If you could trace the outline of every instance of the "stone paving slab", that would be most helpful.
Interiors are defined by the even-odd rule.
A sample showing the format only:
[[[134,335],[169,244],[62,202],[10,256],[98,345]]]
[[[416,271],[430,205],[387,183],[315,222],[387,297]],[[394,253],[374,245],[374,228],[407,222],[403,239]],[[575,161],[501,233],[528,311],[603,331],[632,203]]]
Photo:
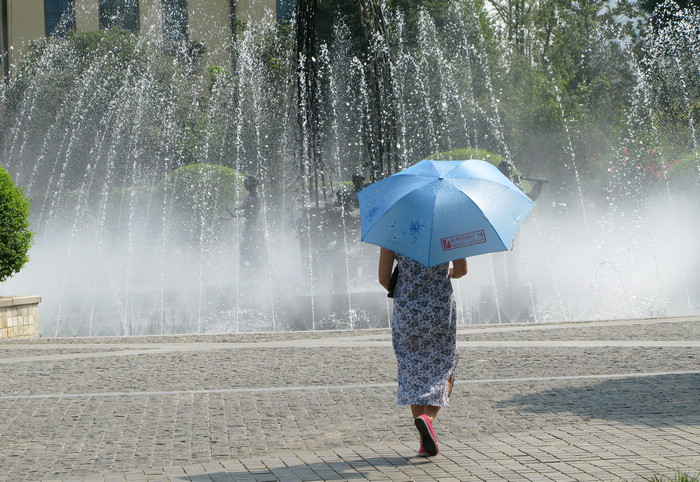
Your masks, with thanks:
[[[442,453],[432,459],[416,458],[417,436],[407,407],[395,406],[395,364],[389,330],[143,337],[4,340],[0,344],[0,447],[0,480],[509,480],[647,480],[656,475],[672,476],[677,471],[700,474],[700,317],[525,325],[468,326],[459,328],[460,366],[450,408],[442,410],[435,425]]]

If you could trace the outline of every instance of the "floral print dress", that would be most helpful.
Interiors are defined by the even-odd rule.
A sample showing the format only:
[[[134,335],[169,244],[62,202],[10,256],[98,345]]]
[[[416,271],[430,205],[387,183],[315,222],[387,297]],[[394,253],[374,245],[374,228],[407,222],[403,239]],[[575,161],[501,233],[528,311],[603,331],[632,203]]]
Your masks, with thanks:
[[[415,261],[395,252],[399,273],[394,293],[394,308],[392,322],[392,341],[398,364],[398,382],[397,405],[427,405],[443,407],[448,406],[449,396],[447,382],[453,374],[458,360],[458,353],[456,343],[456,306],[450,279],[448,275],[449,263],[428,268]]]

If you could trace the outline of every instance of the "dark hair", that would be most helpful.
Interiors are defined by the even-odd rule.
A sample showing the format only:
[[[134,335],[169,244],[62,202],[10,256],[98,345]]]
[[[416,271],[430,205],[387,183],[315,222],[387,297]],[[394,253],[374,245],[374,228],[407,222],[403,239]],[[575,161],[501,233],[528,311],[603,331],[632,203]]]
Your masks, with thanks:
[[[500,172],[510,179],[511,175],[511,166],[509,162],[505,160],[503,160],[497,166]]]

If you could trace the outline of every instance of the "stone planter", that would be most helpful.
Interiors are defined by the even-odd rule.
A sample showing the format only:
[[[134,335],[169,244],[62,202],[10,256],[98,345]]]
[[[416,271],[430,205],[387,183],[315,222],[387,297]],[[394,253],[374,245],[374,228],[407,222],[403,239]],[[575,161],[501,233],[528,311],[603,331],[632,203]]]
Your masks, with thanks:
[[[38,323],[38,305],[42,297],[31,295],[33,296],[22,296],[0,297],[0,339],[7,338],[30,338],[39,336]]]

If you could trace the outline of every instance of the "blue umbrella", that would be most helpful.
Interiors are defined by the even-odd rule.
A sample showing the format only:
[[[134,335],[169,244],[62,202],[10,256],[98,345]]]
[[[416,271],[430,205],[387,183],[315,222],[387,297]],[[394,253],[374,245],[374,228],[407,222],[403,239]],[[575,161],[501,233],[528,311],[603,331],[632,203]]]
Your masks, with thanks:
[[[471,159],[460,161],[446,161],[424,160],[400,172],[370,185],[358,193],[360,208],[362,241],[381,246],[411,258],[429,267],[460,258],[509,249],[520,226],[534,206],[534,202],[529,198],[493,165],[484,161]]]

